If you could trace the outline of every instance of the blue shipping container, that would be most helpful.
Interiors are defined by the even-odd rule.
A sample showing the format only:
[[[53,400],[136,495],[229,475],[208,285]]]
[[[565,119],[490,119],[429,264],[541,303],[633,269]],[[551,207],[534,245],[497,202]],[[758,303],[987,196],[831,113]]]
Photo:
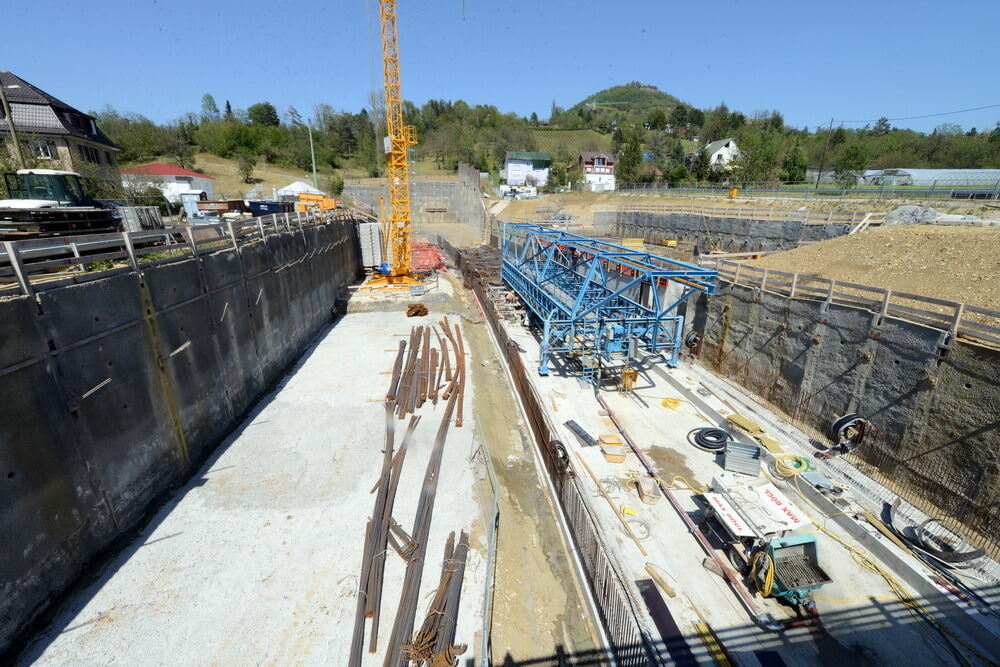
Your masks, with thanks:
[[[294,211],[294,204],[290,202],[262,201],[248,201],[250,212],[255,216],[260,216],[277,213],[290,212]]]

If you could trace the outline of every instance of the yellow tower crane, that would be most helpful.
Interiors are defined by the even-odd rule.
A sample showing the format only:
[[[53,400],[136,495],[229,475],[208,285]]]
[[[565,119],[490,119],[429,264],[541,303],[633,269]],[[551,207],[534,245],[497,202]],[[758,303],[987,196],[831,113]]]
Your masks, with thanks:
[[[380,19],[384,72],[385,105],[387,132],[387,174],[389,193],[388,223],[382,228],[387,230],[388,239],[386,244],[388,255],[379,270],[380,274],[369,281],[369,285],[403,285],[420,283],[410,275],[411,263],[411,206],[408,149],[417,143],[413,126],[404,124],[400,80],[400,69],[396,5],[396,0],[380,0]]]

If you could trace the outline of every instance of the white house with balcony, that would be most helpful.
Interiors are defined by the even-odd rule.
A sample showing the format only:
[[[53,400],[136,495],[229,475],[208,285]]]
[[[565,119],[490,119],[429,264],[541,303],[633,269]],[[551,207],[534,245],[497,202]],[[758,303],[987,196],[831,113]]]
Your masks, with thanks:
[[[614,172],[615,160],[611,154],[600,152],[581,152],[579,158],[579,166],[582,172],[587,189],[596,192],[614,191],[616,187],[616,181]]]

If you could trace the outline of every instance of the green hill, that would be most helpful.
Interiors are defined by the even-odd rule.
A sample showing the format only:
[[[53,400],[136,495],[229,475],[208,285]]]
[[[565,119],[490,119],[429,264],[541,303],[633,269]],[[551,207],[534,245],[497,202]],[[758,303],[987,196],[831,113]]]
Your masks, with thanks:
[[[600,133],[590,129],[578,129],[568,130],[537,128],[532,128],[532,134],[538,151],[549,153],[556,160],[568,162],[573,161],[581,151],[610,151],[612,143],[610,135]]]
[[[643,84],[639,82],[632,82],[625,85],[616,86],[597,92],[574,105],[568,111],[574,113],[591,109],[596,113],[601,111],[614,114],[613,109],[630,118],[645,118],[649,112],[655,109],[661,109],[667,114],[672,107],[679,105],[689,106],[674,96],[667,93],[654,86]]]

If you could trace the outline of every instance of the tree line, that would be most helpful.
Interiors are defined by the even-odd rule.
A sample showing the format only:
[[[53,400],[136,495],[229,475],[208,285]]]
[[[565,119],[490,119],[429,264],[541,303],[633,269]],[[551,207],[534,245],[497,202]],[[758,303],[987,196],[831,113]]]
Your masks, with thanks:
[[[245,109],[233,109],[227,100],[221,112],[213,95],[204,94],[200,113],[189,112],[172,122],[160,125],[140,114],[120,112],[110,107],[94,113],[102,130],[121,147],[118,160],[124,165],[164,158],[184,168],[195,169],[195,152],[202,151],[237,161],[248,177],[257,161],[305,170],[311,169],[309,131],[311,127],[317,165],[322,172],[346,168],[367,176],[380,176],[384,170],[384,110],[379,96],[371,95],[369,108],[354,112],[336,110],[328,104],[319,104],[307,120],[292,106],[281,112],[272,102],[260,102]],[[535,142],[527,121],[514,114],[504,114],[492,105],[469,105],[463,101],[431,100],[420,107],[408,101],[404,103],[404,121],[415,126],[419,143],[414,149],[414,158],[432,161],[440,169],[453,170],[463,161],[485,171],[499,171],[508,150],[534,150]]]
[[[620,181],[652,181],[727,180],[739,183],[804,181],[807,166],[826,165],[845,181],[865,168],[914,167],[959,168],[1000,168],[1000,125],[982,131],[946,123],[928,134],[894,127],[885,119],[863,128],[790,128],[776,109],[747,115],[722,103],[704,111],[681,102],[642,110],[589,108],[584,104],[567,111],[553,104],[547,125],[565,129],[591,129],[611,135],[612,150],[619,156],[616,172]],[[95,114],[101,127],[122,149],[118,157],[123,164],[165,159],[187,168],[195,168],[195,152],[202,151],[235,160],[248,180],[259,161],[306,170],[312,168],[308,134],[311,127],[318,169],[326,174],[345,169],[359,175],[378,176],[384,173],[384,112],[380,95],[372,93],[368,107],[357,112],[337,110],[328,104],[318,104],[307,119],[291,106],[280,110],[268,100],[237,110],[226,100],[220,109],[213,94],[204,94],[199,112],[190,112],[169,123],[159,125],[141,114],[120,112],[109,107]],[[506,152],[537,150],[534,128],[542,123],[534,113],[527,117],[501,112],[496,106],[432,99],[420,106],[404,101],[404,121],[415,126],[418,142],[412,155],[442,170],[454,170],[461,161],[495,174],[502,168]],[[696,147],[724,138],[735,138],[741,156],[726,170],[714,169]],[[579,180],[575,154],[557,147],[553,152],[553,187]]]

